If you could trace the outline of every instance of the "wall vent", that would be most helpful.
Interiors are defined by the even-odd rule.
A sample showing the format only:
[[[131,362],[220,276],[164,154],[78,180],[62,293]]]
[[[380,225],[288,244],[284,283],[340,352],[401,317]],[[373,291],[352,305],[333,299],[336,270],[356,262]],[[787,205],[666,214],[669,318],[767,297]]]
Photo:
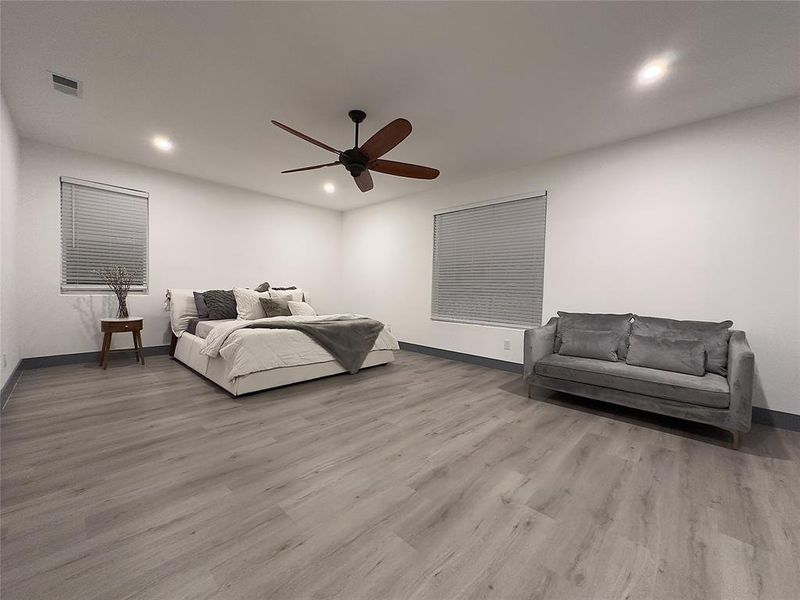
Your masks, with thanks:
[[[80,98],[81,86],[80,82],[55,73],[51,73],[53,85],[54,89],[63,93],[78,97]]]

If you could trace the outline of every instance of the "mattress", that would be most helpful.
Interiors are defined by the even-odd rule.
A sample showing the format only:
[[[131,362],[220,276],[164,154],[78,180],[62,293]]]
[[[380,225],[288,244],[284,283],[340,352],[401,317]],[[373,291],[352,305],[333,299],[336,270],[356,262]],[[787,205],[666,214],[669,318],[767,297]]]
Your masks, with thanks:
[[[234,319],[222,319],[220,320],[202,320],[197,323],[194,333],[198,338],[205,339],[212,329],[220,324],[235,321]]]

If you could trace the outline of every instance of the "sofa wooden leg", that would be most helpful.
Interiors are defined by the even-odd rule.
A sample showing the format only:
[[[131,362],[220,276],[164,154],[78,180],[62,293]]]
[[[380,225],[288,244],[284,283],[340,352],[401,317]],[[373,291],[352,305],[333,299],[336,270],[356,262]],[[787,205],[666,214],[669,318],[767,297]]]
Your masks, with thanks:
[[[730,431],[732,437],[731,442],[731,448],[735,450],[739,450],[740,446],[740,440],[741,432],[734,430]]]
[[[529,385],[528,387],[527,385],[527,394],[528,398],[533,398],[533,387]]]

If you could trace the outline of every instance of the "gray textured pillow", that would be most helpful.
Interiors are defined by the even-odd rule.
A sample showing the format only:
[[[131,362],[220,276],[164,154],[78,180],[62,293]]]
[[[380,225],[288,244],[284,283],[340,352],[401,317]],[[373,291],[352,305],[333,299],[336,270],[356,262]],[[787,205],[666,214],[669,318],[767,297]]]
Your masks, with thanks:
[[[705,370],[723,376],[727,376],[728,349],[730,334],[729,328],[734,324],[730,319],[719,323],[698,321],[685,321],[635,315],[631,334],[650,337],[667,338],[674,340],[692,340],[702,342],[705,348],[706,356]]]
[[[698,376],[705,376],[705,347],[701,341],[693,340],[681,340],[643,336],[632,334],[630,338],[629,352],[626,360],[626,364]]]
[[[260,293],[267,292],[270,288],[270,284],[267,282],[263,282],[253,290]]]
[[[573,313],[558,310],[559,320],[558,318],[554,351],[559,352],[564,329],[575,329],[587,331],[611,331],[620,335],[617,351],[619,359],[624,359],[627,354],[628,337],[630,333],[630,321],[633,315],[629,313],[625,314],[607,314]]]
[[[573,329],[567,329],[562,332],[562,341],[558,353],[562,355],[596,359],[613,362],[618,360],[617,351],[621,335],[612,331],[596,331]]]
[[[232,290],[207,290],[203,295],[208,311],[208,316],[211,320],[232,319],[237,319],[236,299]]]
[[[288,301],[290,301],[292,297],[279,297],[277,298],[261,298],[259,299],[262,306],[267,317],[291,316],[291,312],[288,306]]]
[[[203,293],[193,292],[194,299],[199,318],[204,319],[210,318],[209,317],[208,309],[206,305]],[[193,331],[189,333],[194,333]]]

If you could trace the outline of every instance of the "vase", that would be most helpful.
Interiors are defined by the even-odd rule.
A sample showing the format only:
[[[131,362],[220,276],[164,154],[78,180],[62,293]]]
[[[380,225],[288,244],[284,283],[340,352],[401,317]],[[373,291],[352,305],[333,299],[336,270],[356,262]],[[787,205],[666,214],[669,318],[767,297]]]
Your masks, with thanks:
[[[129,314],[126,302],[126,297],[122,297],[118,296],[118,302],[119,306],[118,311],[117,318],[128,318]]]

